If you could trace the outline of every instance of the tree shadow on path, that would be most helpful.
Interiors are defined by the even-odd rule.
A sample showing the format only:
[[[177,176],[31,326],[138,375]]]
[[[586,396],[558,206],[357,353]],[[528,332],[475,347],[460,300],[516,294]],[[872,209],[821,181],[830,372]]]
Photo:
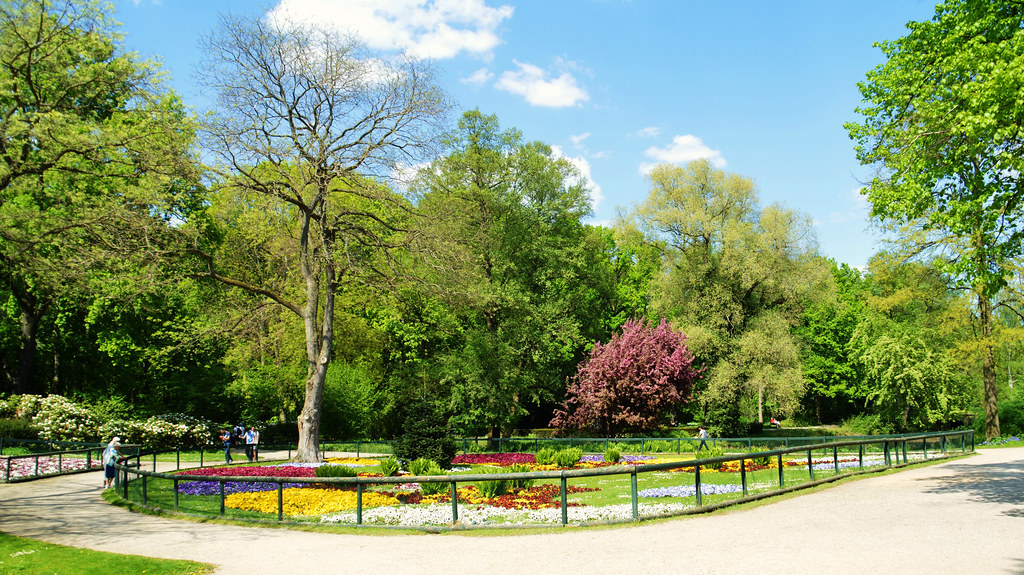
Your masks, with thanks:
[[[1004,515],[1024,518],[1024,461],[1014,461],[1001,463],[979,464],[966,461],[947,465],[945,469],[951,471],[950,475],[928,478],[938,484],[925,490],[926,493],[945,494],[953,493],[962,495],[969,501],[1019,506],[1003,512]]]

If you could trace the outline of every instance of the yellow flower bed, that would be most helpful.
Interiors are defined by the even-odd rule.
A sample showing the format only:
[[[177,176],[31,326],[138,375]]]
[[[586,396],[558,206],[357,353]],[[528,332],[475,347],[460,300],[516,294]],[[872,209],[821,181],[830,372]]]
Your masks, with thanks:
[[[283,514],[290,516],[311,516],[356,509],[356,492],[330,489],[302,488],[288,488],[283,490]],[[239,509],[267,513],[277,513],[278,507],[277,491],[265,491],[263,492],[239,493],[227,495],[225,499],[225,506]],[[362,502],[363,508],[400,504],[399,500],[390,495],[374,492],[363,492]]]
[[[375,459],[348,457],[338,457],[334,458],[327,458],[323,461],[328,464],[360,466],[370,466],[379,464],[379,461]]]

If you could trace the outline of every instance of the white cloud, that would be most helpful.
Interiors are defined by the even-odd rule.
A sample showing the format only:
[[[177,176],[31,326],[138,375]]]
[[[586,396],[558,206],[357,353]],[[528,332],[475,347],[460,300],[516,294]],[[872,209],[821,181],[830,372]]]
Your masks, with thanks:
[[[564,107],[575,106],[589,99],[589,95],[578,83],[576,78],[567,70],[574,65],[558,59],[557,63],[562,69],[561,74],[556,77],[549,77],[548,73],[538,66],[514,60],[519,70],[503,72],[495,86],[499,89],[524,96],[527,102],[534,106],[553,107]]]
[[[700,159],[706,159],[719,168],[723,168],[727,165],[719,150],[713,150],[703,143],[700,138],[692,135],[676,135],[669,147],[663,148],[652,146],[645,151],[646,156],[653,159],[655,163],[641,163],[640,170],[643,175],[649,173],[656,163],[669,163],[681,164]]]
[[[477,70],[467,77],[460,80],[463,84],[482,85],[490,81],[494,75],[486,68],[482,68]]]
[[[858,221],[865,222],[869,219],[870,211],[870,206],[866,195],[863,194],[864,187],[858,187],[846,192],[841,200],[841,204],[845,211],[834,211],[829,214],[829,223],[841,223],[849,221]]]
[[[591,136],[591,132],[587,132],[577,135],[570,135],[570,138],[574,146],[578,148],[581,146],[582,142]]]
[[[391,0],[384,2],[377,0],[281,0],[267,15],[271,21],[283,22],[292,21],[303,24],[331,27],[345,33],[357,35],[371,48],[379,50],[397,50],[418,58],[448,59],[465,52],[489,58],[491,52],[500,42],[497,32],[499,25],[513,14],[513,7],[508,5],[493,7],[487,5],[484,0]]]
[[[588,193],[592,209],[596,210],[599,204],[604,200],[603,191],[600,185],[593,181],[590,164],[586,158],[581,156],[577,157],[566,156],[560,146],[550,146],[555,157],[559,157],[564,158],[576,167],[579,172],[581,177],[581,181],[571,183],[581,183],[588,189]]]
[[[636,132],[636,136],[643,138],[652,138],[658,136],[660,133],[660,128],[652,126],[650,127],[646,127],[641,129]]]

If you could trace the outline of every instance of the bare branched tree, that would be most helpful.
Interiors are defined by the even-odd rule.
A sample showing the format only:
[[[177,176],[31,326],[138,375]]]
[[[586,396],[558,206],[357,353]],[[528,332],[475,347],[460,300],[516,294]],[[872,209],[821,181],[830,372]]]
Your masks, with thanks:
[[[307,366],[304,404],[298,420],[299,445],[295,458],[300,461],[317,461],[323,385],[331,359],[336,292],[344,283],[387,272],[390,256],[407,236],[401,223],[410,210],[410,202],[387,186],[394,173],[429,156],[450,107],[427,62],[404,59],[385,59],[371,54],[357,40],[326,29],[275,22],[224,17],[216,31],[205,40],[205,59],[199,75],[200,83],[218,94],[218,108],[206,121],[204,148],[216,158],[217,189],[247,202],[247,209],[265,210],[268,218],[284,222],[277,230],[285,237],[274,246],[292,253],[276,257],[290,282],[262,281],[264,274],[247,272],[242,262],[220,260],[216,251],[197,247],[193,252],[204,265],[202,275],[261,296],[294,312],[304,323]]]

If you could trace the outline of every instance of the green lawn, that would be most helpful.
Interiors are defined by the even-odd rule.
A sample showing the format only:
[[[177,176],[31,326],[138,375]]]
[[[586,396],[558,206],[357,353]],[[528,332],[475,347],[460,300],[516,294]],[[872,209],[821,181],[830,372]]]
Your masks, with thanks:
[[[187,575],[213,573],[214,566],[197,562],[148,558],[142,556],[117,554],[64,546],[0,533],[0,573],[9,574],[41,575],[46,574],[104,575],[124,573],[143,573],[155,575]]]

